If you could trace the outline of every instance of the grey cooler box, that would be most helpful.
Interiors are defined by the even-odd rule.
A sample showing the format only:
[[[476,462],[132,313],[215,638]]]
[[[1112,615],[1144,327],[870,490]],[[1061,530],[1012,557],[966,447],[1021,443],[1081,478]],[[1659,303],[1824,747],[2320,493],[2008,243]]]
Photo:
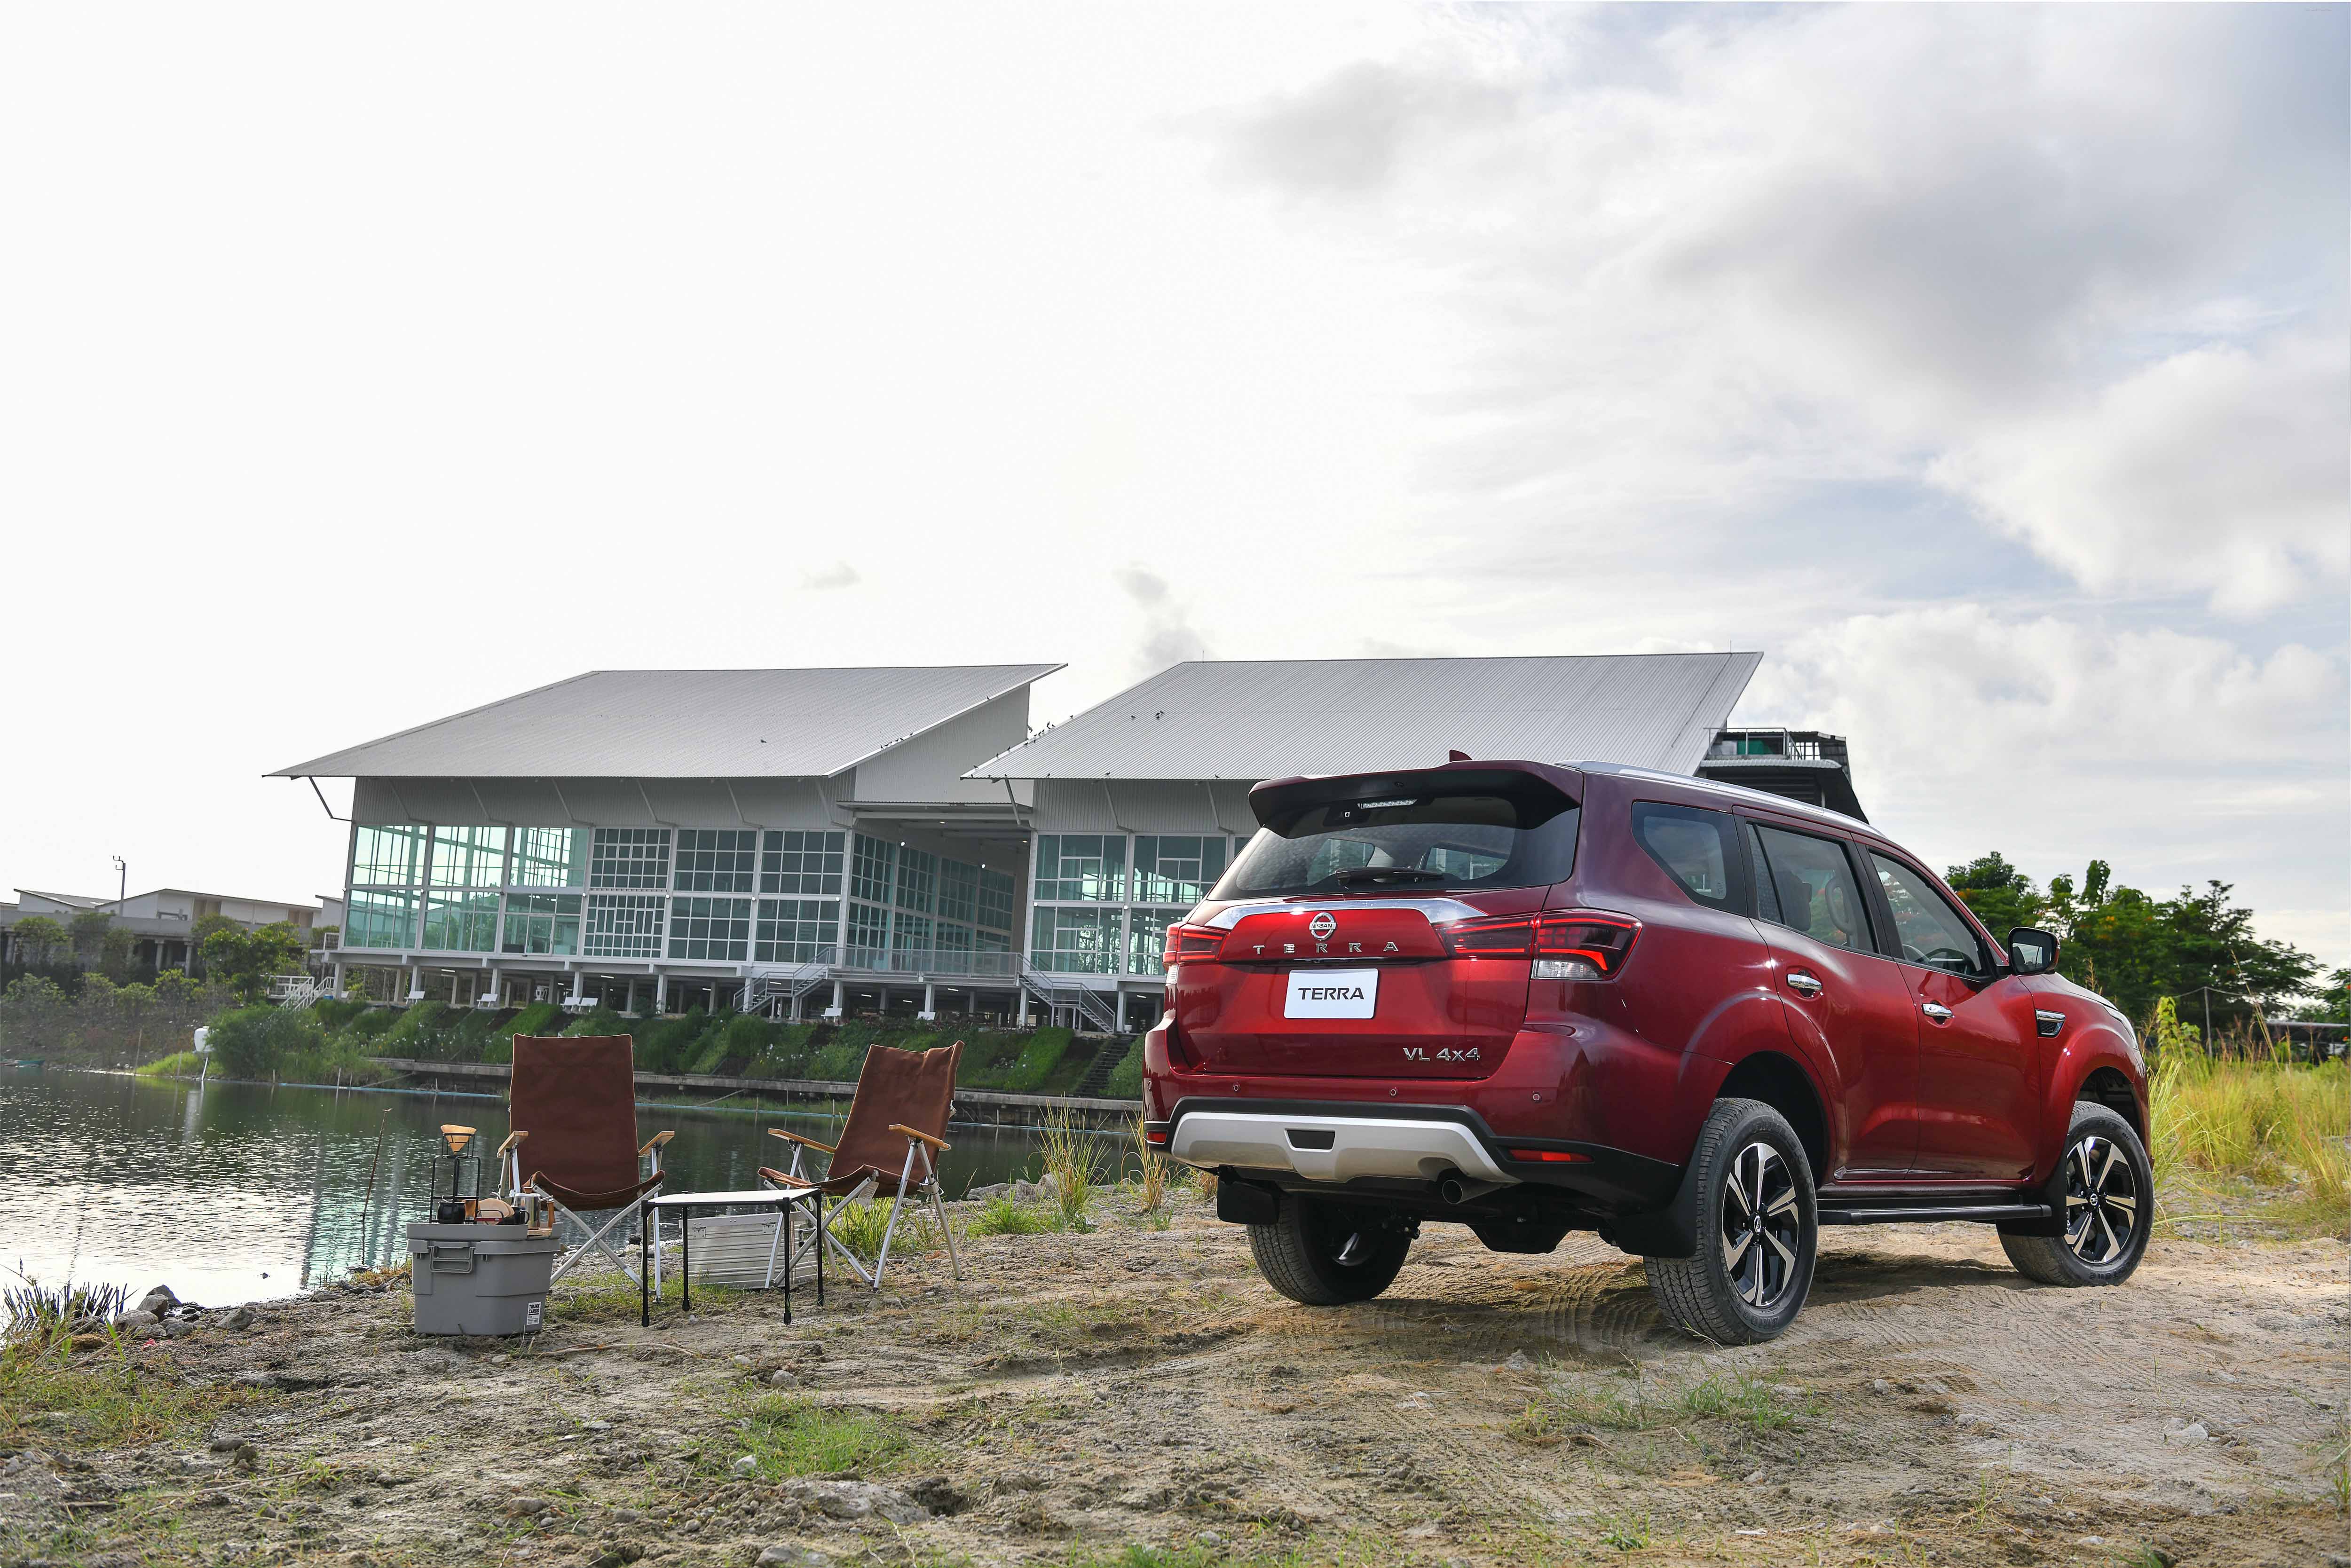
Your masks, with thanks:
[[[555,1237],[528,1237],[521,1226],[411,1224],[407,1228],[417,1333],[502,1336],[535,1332],[540,1328],[554,1261],[561,1244]]]

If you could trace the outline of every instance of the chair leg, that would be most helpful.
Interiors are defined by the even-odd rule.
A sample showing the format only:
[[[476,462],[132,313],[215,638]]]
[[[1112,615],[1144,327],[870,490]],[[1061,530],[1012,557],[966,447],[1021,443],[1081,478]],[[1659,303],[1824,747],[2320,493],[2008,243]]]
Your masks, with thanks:
[[[940,1186],[935,1177],[925,1186],[929,1200],[950,1255],[953,1278],[959,1281],[961,1278],[959,1255],[948,1218],[945,1213]]]
[[[619,1210],[601,1228],[591,1228],[587,1221],[560,1204],[552,1204],[559,1223],[566,1218],[587,1233],[586,1237],[551,1274],[550,1284],[561,1278],[585,1259],[591,1250],[601,1252],[624,1275],[630,1272],[628,1260],[605,1239],[618,1227],[641,1209],[642,1204],[631,1204]],[[655,1280],[657,1288],[660,1277],[659,1238],[657,1230],[653,1238],[655,1245]]]

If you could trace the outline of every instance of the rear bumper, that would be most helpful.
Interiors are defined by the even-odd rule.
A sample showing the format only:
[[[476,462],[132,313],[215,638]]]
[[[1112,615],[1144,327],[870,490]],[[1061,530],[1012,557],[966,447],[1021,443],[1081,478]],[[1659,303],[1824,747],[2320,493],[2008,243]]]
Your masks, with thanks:
[[[1353,1187],[1362,1196],[1422,1197],[1449,1170],[1601,1216],[1654,1210],[1673,1197],[1682,1172],[1673,1165],[1605,1145],[1514,1135],[1506,1145],[1475,1111],[1459,1106],[1193,1097],[1179,1101],[1165,1123],[1146,1123],[1146,1134],[1183,1162],[1290,1188]],[[1512,1156],[1511,1149],[1579,1155],[1574,1161],[1522,1160]]]

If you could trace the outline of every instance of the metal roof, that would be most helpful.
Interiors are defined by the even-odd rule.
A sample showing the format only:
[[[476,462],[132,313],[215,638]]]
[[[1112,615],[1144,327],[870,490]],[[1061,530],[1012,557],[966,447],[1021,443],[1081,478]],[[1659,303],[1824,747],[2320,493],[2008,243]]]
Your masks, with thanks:
[[[1693,770],[1761,661],[1760,653],[1184,663],[972,769],[967,778],[1261,779],[1441,764],[1453,748],[1477,758],[1556,761],[1593,757],[1687,775]]]
[[[897,744],[1063,667],[1055,664],[961,666],[775,670],[597,671],[276,771],[277,777],[736,778],[831,777]]]

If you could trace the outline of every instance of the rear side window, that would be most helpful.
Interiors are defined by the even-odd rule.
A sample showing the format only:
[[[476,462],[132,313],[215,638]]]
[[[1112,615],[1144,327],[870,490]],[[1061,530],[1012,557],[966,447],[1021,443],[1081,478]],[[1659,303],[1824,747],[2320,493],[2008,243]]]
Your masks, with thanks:
[[[1863,895],[1842,842],[1760,824],[1750,824],[1761,860],[1757,874],[1770,885],[1770,896],[1759,899],[1759,912],[1763,917],[1798,931],[1823,944],[1858,951],[1871,951],[1873,944]]]
[[[1341,892],[1462,890],[1544,885],[1564,880],[1573,871],[1579,809],[1561,797],[1548,793],[1514,799],[1498,795],[1435,793],[1311,805],[1270,821],[1246,848],[1211,895],[1218,900]]]
[[[1733,914],[1739,910],[1738,891],[1734,879],[1740,868],[1732,817],[1727,812],[1654,802],[1635,802],[1632,808],[1633,832],[1636,841],[1697,904]]]

